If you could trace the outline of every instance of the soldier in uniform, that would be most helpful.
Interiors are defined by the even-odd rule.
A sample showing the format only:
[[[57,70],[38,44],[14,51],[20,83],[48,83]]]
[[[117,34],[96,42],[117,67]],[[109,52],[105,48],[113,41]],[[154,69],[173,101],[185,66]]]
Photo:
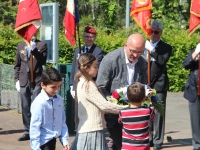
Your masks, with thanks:
[[[46,64],[47,52],[47,44],[36,39],[37,35],[37,34],[38,33],[34,34],[31,40],[30,45],[28,45],[24,42],[20,42],[17,47],[15,64],[14,67],[16,85],[16,89],[20,92],[21,103],[22,113],[22,118],[25,130],[25,132],[23,136],[18,139],[18,141],[23,141],[28,140],[30,139],[29,135],[30,119],[31,118],[30,109],[31,103],[40,92],[41,91],[40,82],[41,77],[43,69],[42,66]],[[33,67],[33,72],[34,82],[30,82],[30,75],[31,77],[30,68],[30,57],[34,58],[33,59],[33,63],[31,64]]]
[[[101,48],[94,44],[95,40],[96,40],[96,36],[97,32],[96,31],[93,27],[87,26],[84,29],[83,37],[85,44],[85,45],[81,47],[81,53],[90,53],[96,57],[98,61],[98,65],[99,65],[103,57],[103,50]],[[75,76],[78,70],[78,66],[77,59],[79,55],[79,48],[77,48],[75,49],[74,58],[72,64],[72,68],[70,76],[70,86],[71,90],[70,91],[73,98],[75,98],[76,83],[74,79]],[[78,118],[77,114],[78,108],[77,109],[78,104],[79,103],[75,102],[75,129],[77,128],[78,124]],[[96,77],[95,76],[94,81],[96,80]]]

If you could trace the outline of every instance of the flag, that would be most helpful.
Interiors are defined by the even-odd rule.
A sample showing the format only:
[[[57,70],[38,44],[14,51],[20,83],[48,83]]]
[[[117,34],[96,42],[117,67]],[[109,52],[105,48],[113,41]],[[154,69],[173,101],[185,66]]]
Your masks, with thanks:
[[[191,1],[190,14],[190,18],[189,31],[188,29],[189,36],[198,28],[200,27],[200,8],[199,10],[200,6],[200,2],[197,1],[199,0],[193,0]]]
[[[41,25],[42,17],[39,6],[38,1],[39,0],[20,0],[19,2],[17,16],[15,25],[15,29],[14,31],[21,37],[22,37],[27,44],[31,42],[30,41],[33,35],[36,33],[40,26]]]
[[[130,14],[130,15],[135,21],[138,25],[145,33],[148,36],[146,37],[150,37],[151,33],[151,28],[150,30],[151,24],[151,12],[152,4],[151,0],[133,0],[131,9]]]
[[[68,0],[67,3],[67,4],[64,20],[63,22],[65,31],[65,35],[70,44],[73,46],[76,44],[76,25],[79,21],[78,11],[77,6],[76,0]]]

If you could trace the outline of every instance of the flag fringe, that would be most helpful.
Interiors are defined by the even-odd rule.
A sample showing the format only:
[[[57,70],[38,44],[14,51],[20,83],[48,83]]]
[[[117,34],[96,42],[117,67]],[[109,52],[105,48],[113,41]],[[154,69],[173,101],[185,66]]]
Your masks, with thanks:
[[[42,19],[38,19],[40,20],[35,20],[24,24],[20,26],[19,27],[14,29],[15,33],[16,32],[19,30],[32,24],[34,24],[38,22],[42,22]]]
[[[194,16],[200,17],[200,14],[198,14],[191,10],[190,13],[196,15]]]
[[[135,13],[140,12],[146,10],[151,10],[152,9],[152,5],[150,5],[150,6],[142,8],[134,9],[136,10],[131,11],[130,16],[131,16]]]
[[[42,22],[42,19],[38,19],[40,20],[35,20],[28,23],[24,24],[19,27],[15,29],[14,30],[14,31],[18,36],[22,38],[24,42],[28,45],[30,45],[30,43],[19,34],[18,34],[17,30],[18,32],[19,30],[32,24],[34,24],[38,22]],[[39,28],[38,29],[39,31]]]
[[[195,0],[191,0],[190,10],[190,14],[192,14],[196,16],[196,17],[200,17],[200,14],[197,13],[192,10],[193,2]],[[199,29],[200,25],[198,25],[190,31],[188,29],[188,32],[189,36],[188,34],[189,38],[197,29],[198,27]],[[191,25],[190,23],[189,26]],[[190,18],[191,20],[191,17]]]
[[[142,25],[141,27],[141,25],[137,19],[135,17],[131,16],[135,21],[139,27],[143,30],[147,37],[150,38],[150,37],[146,31],[143,27]]]
[[[189,32],[189,38],[197,29],[198,28],[200,27],[200,24],[197,26]]]

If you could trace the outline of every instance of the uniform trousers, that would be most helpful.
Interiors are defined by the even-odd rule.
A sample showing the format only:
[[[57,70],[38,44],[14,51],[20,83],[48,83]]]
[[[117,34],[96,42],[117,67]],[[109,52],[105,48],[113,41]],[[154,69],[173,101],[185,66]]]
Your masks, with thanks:
[[[161,146],[163,143],[164,137],[165,125],[166,103],[167,91],[162,91],[164,92],[157,92],[157,95],[159,99],[163,102],[164,106],[164,114],[163,116],[161,115],[155,110],[155,119],[152,123],[151,121],[149,122],[150,134],[150,143],[152,143],[155,145],[153,146],[161,147]]]
[[[192,143],[195,150],[200,150],[200,101],[198,99],[197,97],[194,103],[189,102],[189,109],[190,119],[192,134]]]
[[[122,144],[122,126],[123,128],[122,124],[121,124],[117,122],[116,122],[114,126],[110,128],[107,128],[108,131],[110,135],[110,137],[113,141],[111,142],[113,142],[112,149],[115,150],[121,150]]]
[[[31,115],[30,110],[31,104],[36,97],[41,91],[41,86],[35,86],[34,90],[31,91],[29,81],[28,81],[26,85],[23,88],[21,85],[20,90],[21,105],[22,111],[22,118],[25,130],[25,134],[29,134],[30,123]]]

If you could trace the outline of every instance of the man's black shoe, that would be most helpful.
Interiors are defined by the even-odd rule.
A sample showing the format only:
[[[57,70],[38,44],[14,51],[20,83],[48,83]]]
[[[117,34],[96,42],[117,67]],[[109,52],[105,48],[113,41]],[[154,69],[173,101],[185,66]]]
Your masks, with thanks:
[[[153,149],[154,150],[161,150],[161,147],[154,146]]]
[[[154,147],[154,144],[152,140],[150,143],[150,147]]]
[[[18,141],[23,141],[30,140],[29,134],[24,134],[22,137],[18,138]]]

